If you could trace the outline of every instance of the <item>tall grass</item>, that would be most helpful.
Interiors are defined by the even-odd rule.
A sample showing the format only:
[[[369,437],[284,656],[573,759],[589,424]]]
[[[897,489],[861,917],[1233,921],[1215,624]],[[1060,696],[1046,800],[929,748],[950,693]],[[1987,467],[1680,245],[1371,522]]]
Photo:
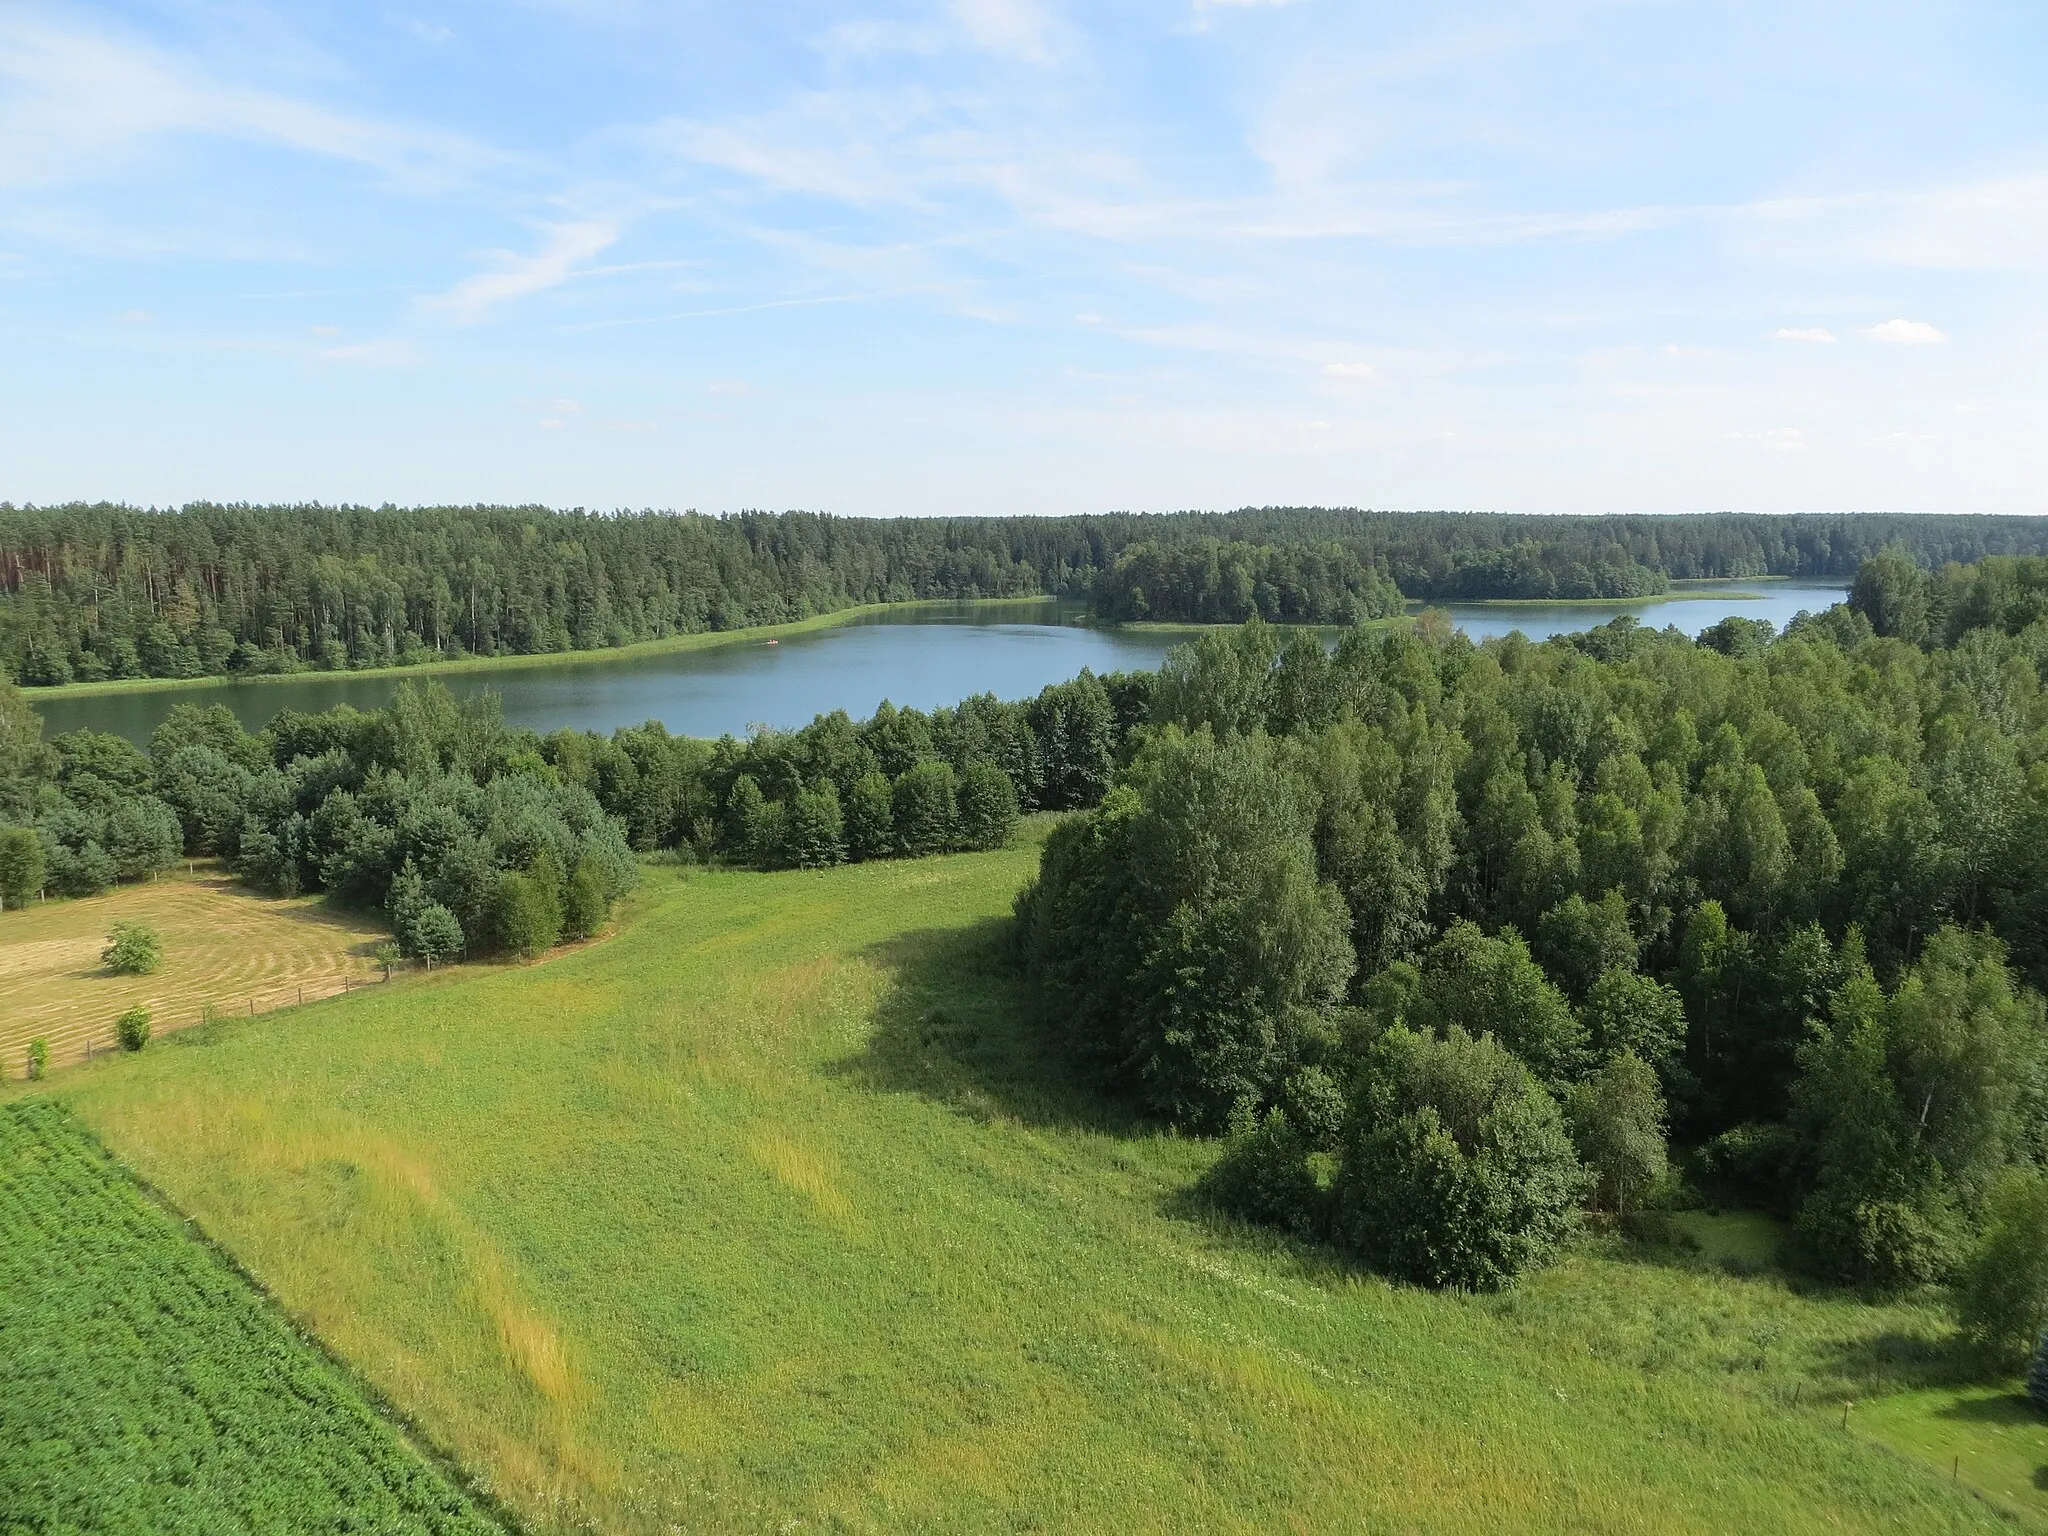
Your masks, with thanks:
[[[1832,1403],[1880,1384],[1896,1341],[1931,1341],[1941,1325],[1927,1310],[1797,1294],[1780,1282],[1591,1248],[1502,1298],[1431,1295],[1340,1270],[1316,1252],[1212,1221],[1184,1194],[1216,1149],[1147,1128],[1061,1079],[1004,966],[1002,916],[1037,855],[1020,850],[778,875],[656,872],[615,939],[532,968],[446,976],[256,1021],[218,1024],[54,1085],[107,1140],[218,1235],[303,1319],[539,1529],[971,1531],[1991,1529],[1998,1518],[1941,1478],[1840,1429]]]

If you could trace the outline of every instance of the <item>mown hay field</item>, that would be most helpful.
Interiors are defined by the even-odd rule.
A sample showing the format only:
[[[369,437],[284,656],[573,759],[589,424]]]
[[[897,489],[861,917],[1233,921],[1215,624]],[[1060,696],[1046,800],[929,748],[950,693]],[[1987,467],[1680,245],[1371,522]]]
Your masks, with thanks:
[[[1842,1405],[1921,1385],[1946,1325],[1932,1308],[1801,1292],[1781,1279],[1593,1244],[1505,1296],[1433,1295],[1339,1268],[1317,1252],[1211,1219],[1186,1194],[1217,1148],[1134,1124],[1062,1078],[1023,1006],[1004,952],[1008,905],[1037,860],[1023,847],[998,853],[774,875],[657,871],[615,939],[532,967],[449,973],[418,986],[369,990],[272,1020],[228,1021],[45,1084],[237,1255],[293,1311],[537,1530],[1166,1531],[1963,1531],[2013,1528],[1958,1480],[1842,1426]]]
[[[78,1063],[88,1052],[113,1050],[115,1018],[134,1005],[150,1009],[157,1035],[196,1024],[204,1008],[220,1013],[262,1012],[341,990],[346,976],[361,981],[383,974],[373,966],[374,949],[389,933],[364,915],[341,912],[315,896],[282,901],[259,896],[218,870],[202,866],[198,874],[178,873],[78,900],[48,902],[0,913],[0,1078],[23,1077],[28,1043],[36,1037],[47,1040],[52,1071]],[[164,965],[148,976],[114,975],[98,959],[110,927],[122,921],[148,924],[163,936]]]
[[[146,1196],[70,1115],[48,1100],[0,1106],[0,1459],[0,1530],[97,1533],[374,1531],[386,1536],[493,1536],[499,1526],[371,1406],[358,1386],[291,1328],[243,1277]]]

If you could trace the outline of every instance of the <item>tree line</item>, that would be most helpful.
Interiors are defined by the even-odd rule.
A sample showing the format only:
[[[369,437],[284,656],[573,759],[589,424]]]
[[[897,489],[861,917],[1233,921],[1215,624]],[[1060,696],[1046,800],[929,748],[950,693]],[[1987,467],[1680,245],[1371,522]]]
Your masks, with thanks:
[[[2026,1211],[2048,1209],[2048,1030],[2039,989],[2048,983],[2048,633],[2037,564],[1994,560],[1933,576],[1888,555],[1864,566],[1851,601],[1787,626],[1735,620],[1696,641],[1625,619],[1539,645],[1516,635],[1475,644],[1436,621],[1346,633],[1335,649],[1252,622],[1173,652],[1102,805],[1056,828],[1018,908],[1018,954],[1076,1067],[1166,1122],[1232,1139],[1208,1189],[1227,1209],[1325,1241],[1386,1272],[1436,1285],[1495,1287],[1554,1252],[1588,1209],[1617,1217],[1695,1190],[1786,1214],[1808,1267],[1847,1282],[1893,1285],[1977,1277],[1988,1296]],[[2048,1325],[2048,1276],[2035,1264],[2025,1327]]]
[[[1387,612],[1398,599],[1635,597],[1662,590],[1671,579],[1765,575],[1849,579],[1863,560],[1893,545],[1924,570],[1992,555],[2048,555],[2048,519],[1966,517],[1731,516],[1565,518],[1304,508],[1051,518],[848,519],[807,513],[593,515],[531,507],[192,506],[163,511],[106,505],[0,506],[0,666],[20,684],[407,665],[447,658],[602,649],[680,634],[810,618],[864,603],[1045,594],[1090,601],[1106,619],[1346,622]]]

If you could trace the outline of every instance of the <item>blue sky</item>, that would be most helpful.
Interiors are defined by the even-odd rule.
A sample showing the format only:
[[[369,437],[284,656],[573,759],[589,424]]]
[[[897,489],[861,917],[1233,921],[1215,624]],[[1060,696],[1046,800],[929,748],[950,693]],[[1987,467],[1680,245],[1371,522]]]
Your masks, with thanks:
[[[58,5],[0,0],[0,499],[526,501],[597,507],[809,507],[849,513],[1052,512],[1302,503],[1549,510],[2048,510],[2048,4],[1450,3],[972,0],[870,5],[646,3],[636,0]]]

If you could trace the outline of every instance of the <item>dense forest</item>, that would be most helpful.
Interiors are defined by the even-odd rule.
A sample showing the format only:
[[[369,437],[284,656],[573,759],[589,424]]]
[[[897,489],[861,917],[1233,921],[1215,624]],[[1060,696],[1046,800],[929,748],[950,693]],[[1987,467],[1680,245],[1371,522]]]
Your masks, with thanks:
[[[1863,567],[1851,603],[1799,619],[1780,637],[1759,621],[1731,620],[1698,642],[1625,619],[1539,645],[1516,636],[1475,645],[1436,622],[1349,632],[1335,650],[1255,624],[1183,646],[1156,678],[1146,719],[1101,806],[1058,827],[1019,909],[1018,951],[1074,1064],[1164,1121],[1233,1139],[1208,1188],[1227,1209],[1333,1244],[1364,1262],[1425,1284],[1495,1287],[1554,1251],[1589,1207],[1616,1219],[1690,1193],[1783,1212],[1814,1271],[1865,1285],[1960,1281],[1966,1320],[1994,1350],[2013,1351],[2048,1323],[2048,1272],[2017,1263],[2048,1213],[2048,1030],[2038,989],[2048,982],[2048,642],[2042,562],[1995,560],[1935,577],[1893,554]]]
[[[1541,517],[1270,508],[1234,512],[1039,518],[853,519],[801,513],[587,515],[528,507],[354,508],[195,505],[168,512],[102,505],[0,507],[0,667],[21,684],[403,665],[454,657],[601,649],[678,634],[800,619],[870,602],[1049,594],[1091,601],[1106,619],[1348,622],[1405,600],[1632,597],[1663,590],[1670,580],[1767,575],[1848,580],[1866,558],[1892,546],[1927,571],[1995,555],[2048,555],[2048,519],[1892,516]]]

